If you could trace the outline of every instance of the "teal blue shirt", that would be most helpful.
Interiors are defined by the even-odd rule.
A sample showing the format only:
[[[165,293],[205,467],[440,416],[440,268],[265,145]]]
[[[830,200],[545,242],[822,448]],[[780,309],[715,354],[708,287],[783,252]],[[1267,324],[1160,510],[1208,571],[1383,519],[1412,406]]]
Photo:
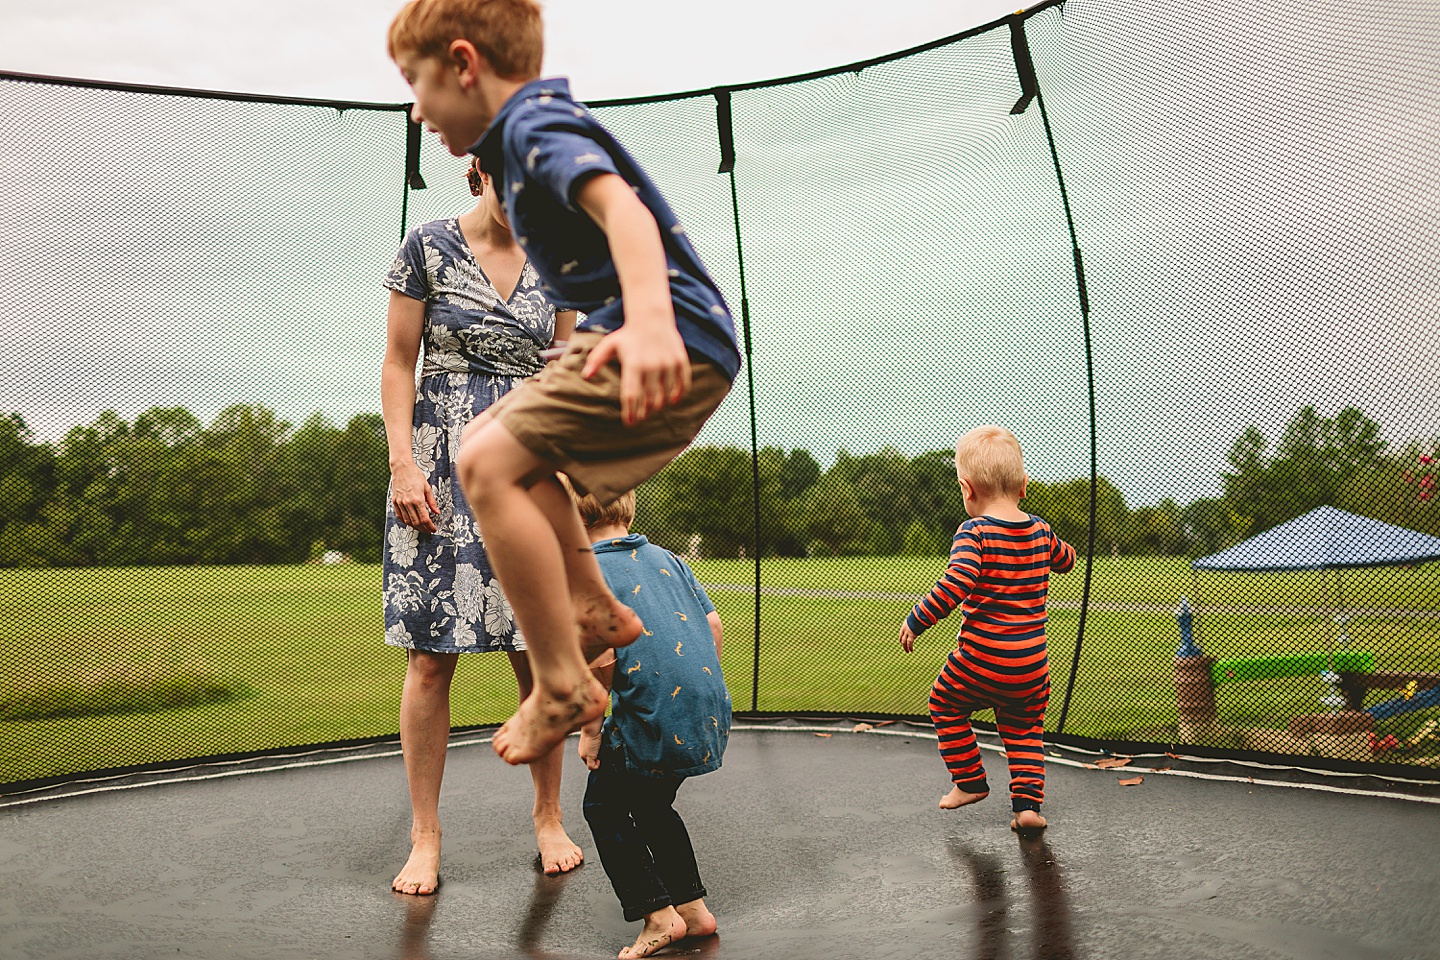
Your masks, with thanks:
[[[593,549],[611,591],[640,615],[646,631],[632,644],[616,651],[611,714],[605,721],[603,736],[624,754],[628,771],[644,775],[689,777],[716,770],[721,764],[731,720],[731,703],[706,615],[715,608],[689,567],[672,553],[654,545],[639,534],[597,542]]]

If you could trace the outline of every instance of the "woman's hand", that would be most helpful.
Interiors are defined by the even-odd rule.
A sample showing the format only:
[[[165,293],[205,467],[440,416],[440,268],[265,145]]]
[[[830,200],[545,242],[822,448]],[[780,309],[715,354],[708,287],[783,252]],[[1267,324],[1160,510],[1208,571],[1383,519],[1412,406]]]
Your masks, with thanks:
[[[392,471],[391,494],[397,520],[424,533],[431,534],[437,532],[434,517],[439,516],[439,508],[433,491],[424,474],[412,461],[408,466],[402,465]]]

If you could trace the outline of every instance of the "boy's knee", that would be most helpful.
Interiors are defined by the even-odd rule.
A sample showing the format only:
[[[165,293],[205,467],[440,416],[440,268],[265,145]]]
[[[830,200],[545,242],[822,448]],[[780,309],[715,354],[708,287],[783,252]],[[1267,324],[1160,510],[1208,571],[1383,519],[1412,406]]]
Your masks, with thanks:
[[[488,412],[483,412],[473,419],[462,428],[460,439],[462,445],[472,438],[479,434],[492,419]]]
[[[494,454],[489,450],[483,430],[472,431],[473,423],[465,427],[455,462],[457,474],[466,497],[472,507],[478,506],[490,492],[490,472],[485,469],[487,463],[494,463]]]

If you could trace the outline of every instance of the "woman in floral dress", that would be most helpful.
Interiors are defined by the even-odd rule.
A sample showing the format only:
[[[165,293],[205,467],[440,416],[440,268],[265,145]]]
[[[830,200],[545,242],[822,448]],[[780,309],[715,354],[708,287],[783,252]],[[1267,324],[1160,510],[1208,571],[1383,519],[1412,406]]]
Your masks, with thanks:
[[[392,474],[384,554],[385,643],[408,649],[400,713],[400,733],[412,804],[412,852],[391,887],[407,894],[433,894],[439,883],[440,830],[438,803],[450,726],[450,686],[460,653],[505,650],[516,674],[521,701],[529,694],[531,678],[521,635],[484,552],[475,520],[463,497],[454,464],[464,426],[522,380],[543,367],[539,352],[568,337],[577,319],[572,311],[557,312],[542,292],[539,277],[514,240],[492,183],[472,165],[467,174],[478,205],[458,218],[424,223],[409,232],[384,284],[390,289],[387,346],[382,376],[382,403]],[[562,745],[530,765],[535,789],[534,822],[543,869],[552,875],[575,868],[584,857],[562,828],[559,801]],[[414,369],[423,342],[423,361],[417,386]]]

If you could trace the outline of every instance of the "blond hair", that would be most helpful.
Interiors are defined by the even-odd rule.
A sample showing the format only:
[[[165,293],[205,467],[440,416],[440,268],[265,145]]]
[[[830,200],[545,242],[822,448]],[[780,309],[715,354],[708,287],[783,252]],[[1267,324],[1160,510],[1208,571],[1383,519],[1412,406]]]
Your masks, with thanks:
[[[403,55],[448,59],[450,46],[456,40],[463,39],[472,43],[499,77],[509,80],[530,80],[539,77],[543,59],[543,24],[540,6],[533,0],[409,0],[392,21],[387,36],[387,51],[392,61]]]
[[[1026,478],[1021,447],[1015,435],[1008,429],[993,425],[984,425],[970,430],[959,438],[956,445],[956,467],[959,475],[986,492],[1017,496],[1021,493]]]
[[[610,504],[602,506],[598,499],[592,494],[579,495],[565,474],[557,474],[557,478],[569,494],[576,507],[587,530],[605,526],[620,525],[628,529],[634,521],[636,509],[636,494],[633,489],[623,494]]]

